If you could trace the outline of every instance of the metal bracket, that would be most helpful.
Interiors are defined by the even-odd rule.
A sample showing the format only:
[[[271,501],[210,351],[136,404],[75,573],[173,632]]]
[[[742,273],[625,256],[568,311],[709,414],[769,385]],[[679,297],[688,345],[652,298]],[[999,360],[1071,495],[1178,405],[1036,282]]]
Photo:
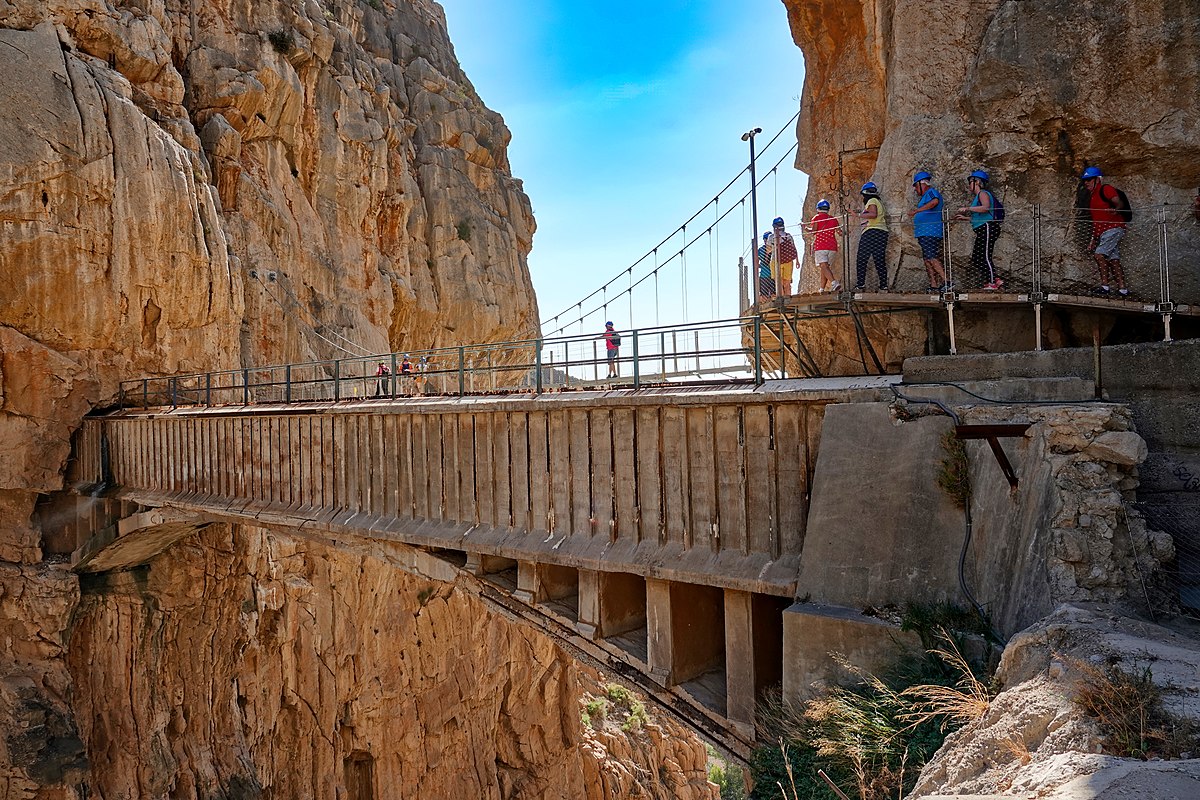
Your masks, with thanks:
[[[1011,464],[999,441],[999,437],[1023,437],[1032,423],[1009,424],[956,425],[955,430],[956,437],[961,440],[972,440],[983,439],[987,441],[1004,475],[1012,489],[1016,489],[1018,485],[1018,480]]]

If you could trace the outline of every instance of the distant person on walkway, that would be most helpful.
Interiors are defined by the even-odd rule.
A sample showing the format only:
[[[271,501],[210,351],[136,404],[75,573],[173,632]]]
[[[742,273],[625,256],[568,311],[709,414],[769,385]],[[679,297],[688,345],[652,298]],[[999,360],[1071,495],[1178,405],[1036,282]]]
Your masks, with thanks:
[[[837,236],[840,228],[839,221],[829,214],[830,204],[828,200],[822,199],[816,204],[817,212],[805,228],[813,234],[814,261],[820,271],[820,281],[819,292],[836,291],[840,290],[842,284],[835,278],[832,268],[838,253]]]
[[[406,395],[410,393],[410,383],[412,380],[414,368],[409,355],[405,354],[401,362],[399,369],[403,381],[402,388],[402,392]]]
[[[913,217],[914,235],[920,247],[927,274],[929,291],[945,292],[951,290],[943,266],[944,224],[943,217],[944,203],[940,192],[931,185],[931,174],[926,171],[919,171],[914,175],[913,188],[918,197]]]
[[[961,207],[955,219],[970,220],[975,236],[970,263],[976,279],[981,283],[984,290],[995,291],[1002,289],[1004,281],[999,278],[993,256],[996,240],[1000,230],[999,224],[995,218],[995,196],[989,188],[989,174],[982,170],[975,170],[967,179],[969,189],[973,196],[973,200],[969,205]]]
[[[771,254],[767,244],[770,238],[770,232],[764,232],[762,237],[763,243],[758,249],[757,253],[758,273],[758,285],[759,303],[765,302],[775,297],[776,291],[775,283],[772,277]]]
[[[1120,296],[1129,296],[1121,263],[1119,245],[1126,232],[1129,205],[1122,192],[1115,187],[1104,183],[1101,170],[1093,166],[1085,169],[1081,176],[1081,180],[1088,193],[1088,208],[1092,222],[1092,236],[1088,248],[1099,268],[1101,282],[1097,293],[1102,296],[1109,295],[1114,284]]]
[[[380,361],[374,374],[377,378],[374,397],[386,396],[390,394],[389,387],[389,377],[391,373],[390,368],[382,361]]]
[[[778,292],[781,297],[788,297],[792,295],[791,285],[795,262],[798,256],[797,249],[793,238],[785,229],[783,217],[776,217],[772,224],[773,230],[768,242],[768,247],[771,252],[774,271]]]
[[[1200,188],[1198,188],[1197,193],[1193,200],[1193,213],[1196,221],[1200,224]]]
[[[863,209],[857,213],[863,230],[860,236],[856,260],[856,282],[855,291],[864,291],[868,265],[873,259],[877,273],[880,292],[889,292],[887,274],[886,255],[889,233],[886,223],[886,213],[876,185],[872,182],[866,182],[860,190],[864,205]]]
[[[608,378],[619,377],[618,361],[619,357],[619,350],[621,343],[621,337],[619,333],[615,331],[613,322],[609,321],[605,323],[605,330],[601,337],[604,339],[607,353],[608,371]]]

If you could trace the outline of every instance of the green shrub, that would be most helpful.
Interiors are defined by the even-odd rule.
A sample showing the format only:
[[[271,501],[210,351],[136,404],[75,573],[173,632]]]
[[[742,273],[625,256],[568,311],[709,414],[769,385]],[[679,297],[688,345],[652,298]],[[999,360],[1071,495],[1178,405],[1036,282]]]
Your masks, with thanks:
[[[620,727],[622,731],[628,733],[641,729],[648,720],[648,716],[644,705],[639,701],[633,700],[630,705],[625,720]]]
[[[584,714],[593,726],[598,728],[602,725],[607,713],[607,702],[602,698],[593,697],[585,703],[584,710]]]
[[[268,33],[268,39],[274,49],[279,53],[286,55],[290,53],[295,47],[293,32],[289,29],[281,29]]]
[[[939,464],[936,478],[938,486],[947,493],[959,508],[964,508],[971,491],[969,475],[969,466],[965,444],[951,429],[942,436],[942,445],[945,455]]]
[[[381,0],[366,0],[367,4],[373,9],[377,11],[383,11],[383,5]]]
[[[470,223],[466,220],[461,220],[456,226],[458,238],[463,241],[469,242],[471,238],[471,228]]]
[[[631,691],[621,684],[615,683],[609,683],[606,688],[607,697],[617,706],[628,710],[635,699]]]

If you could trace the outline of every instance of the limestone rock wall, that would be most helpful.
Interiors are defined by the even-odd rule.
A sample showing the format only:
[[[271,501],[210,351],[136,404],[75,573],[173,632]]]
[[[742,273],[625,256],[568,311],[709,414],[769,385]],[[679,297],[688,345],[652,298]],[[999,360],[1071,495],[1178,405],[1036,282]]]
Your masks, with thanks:
[[[136,571],[102,576],[83,586],[69,657],[81,733],[96,764],[92,791],[102,797],[337,797],[369,768],[377,797],[512,798],[715,798],[715,787],[706,782],[704,746],[669,721],[657,718],[629,734],[585,727],[580,720],[585,691],[604,692],[598,675],[561,652],[547,637],[493,614],[462,585],[417,578],[380,559],[261,530],[212,526]]]
[[[1060,256],[1063,279],[1087,279],[1090,266],[1071,242],[1067,225],[1082,167],[1095,163],[1142,208],[1169,202],[1173,250],[1178,256],[1200,250],[1200,233],[1186,209],[1200,182],[1200,142],[1193,133],[1200,125],[1200,6],[1197,0],[1154,0],[1150,2],[1079,2],[1075,0],[952,0],[926,4],[886,0],[785,0],[794,40],[804,52],[806,67],[796,166],[811,176],[806,218],[821,196],[857,211],[859,186],[869,178],[879,184],[890,215],[897,219],[914,205],[910,178],[920,168],[931,171],[952,209],[967,204],[965,176],[978,166],[989,170],[1013,220],[997,248],[1000,267],[1014,270],[1028,259],[1031,228],[1020,220],[1036,203],[1057,222],[1044,228],[1043,258]],[[901,287],[923,287],[926,281],[916,245],[895,245],[890,257]],[[970,252],[969,230],[950,238],[959,258]],[[1132,276],[1134,288],[1157,293],[1156,275]],[[1197,283],[1180,275],[1176,292],[1200,299]],[[1147,232],[1144,260],[1154,260],[1154,238]],[[987,336],[959,344],[987,348]],[[904,222],[898,230],[911,241],[911,228]],[[1131,236],[1127,249],[1137,249],[1138,241]]]

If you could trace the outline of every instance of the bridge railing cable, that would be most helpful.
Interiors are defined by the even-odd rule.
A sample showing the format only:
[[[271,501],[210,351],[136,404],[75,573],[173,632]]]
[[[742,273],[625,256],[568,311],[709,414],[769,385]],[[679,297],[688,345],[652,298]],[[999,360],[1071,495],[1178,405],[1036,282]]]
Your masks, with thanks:
[[[602,312],[616,300],[633,291],[631,286],[621,287],[622,283],[629,284],[633,279],[634,272],[646,262],[656,256],[659,250],[670,243],[677,236],[683,233],[685,240],[687,228],[711,207],[716,206],[718,220],[705,228],[705,232],[711,232],[714,225],[729,214],[720,214],[720,199],[750,170],[748,165],[743,168],[703,206],[662,240],[627,267],[621,270],[603,285],[556,314],[545,318],[542,322],[542,328],[549,335],[556,335],[579,323],[596,313]],[[764,156],[785,131],[789,131],[800,114],[799,109],[760,150],[759,157]],[[787,153],[756,182],[760,187],[784,159],[794,151],[797,145],[793,142]],[[583,306],[600,297],[600,302],[591,311],[576,318],[569,318],[576,308],[582,311]],[[658,263],[656,259],[652,270],[637,283],[656,273],[668,265],[670,261]],[[677,257],[701,237],[696,237],[676,253]],[[733,206],[750,195],[748,191],[730,205]],[[622,290],[610,297],[608,292]]]

